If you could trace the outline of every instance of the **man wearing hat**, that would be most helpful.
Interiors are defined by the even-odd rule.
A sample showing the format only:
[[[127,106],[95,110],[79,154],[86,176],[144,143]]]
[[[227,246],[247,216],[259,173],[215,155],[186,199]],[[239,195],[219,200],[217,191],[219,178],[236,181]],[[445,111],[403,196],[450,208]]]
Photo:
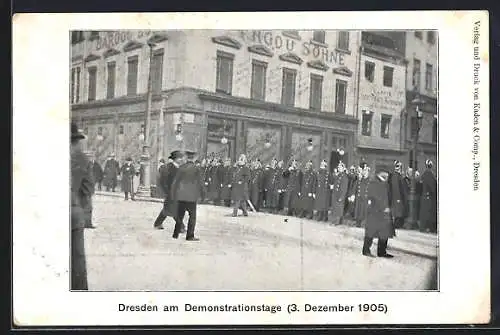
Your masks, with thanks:
[[[95,160],[95,156],[93,154],[89,164],[89,170],[92,172],[93,180],[99,191],[101,191],[102,187],[103,174],[103,170],[99,163]]]
[[[111,153],[105,163],[104,172],[104,184],[106,188],[106,191],[110,191],[115,192],[115,189],[117,185],[118,176],[120,173],[120,167],[118,161],[116,161],[114,153]]]
[[[135,173],[135,167],[134,169],[133,161],[131,157],[128,157],[123,165],[121,169],[121,173],[122,179],[121,181],[122,185],[122,191],[123,191],[125,195],[125,199],[123,200],[128,200],[129,192],[131,196],[131,200],[135,200],[135,198],[133,188],[133,180]]]
[[[246,155],[241,154],[237,162],[237,166],[234,168],[232,177],[233,183],[232,191],[231,196],[234,203],[233,212],[232,216],[236,217],[240,208],[242,209],[244,216],[248,216],[247,207],[247,202],[249,199],[249,186],[251,175],[251,171],[247,166]]]
[[[171,195],[170,193],[172,184],[180,166],[182,165],[184,156],[181,151],[173,151],[168,158],[169,162],[166,166],[162,168],[160,172],[159,183],[159,187],[164,195],[164,200],[163,207],[156,219],[153,226],[156,229],[163,230],[163,223],[167,216],[171,216],[175,219],[176,213],[175,203],[171,200]],[[181,226],[181,231],[185,231],[184,225]]]
[[[420,229],[423,231],[437,232],[437,180],[432,170],[433,166],[433,162],[429,159],[425,161],[426,169],[421,177],[421,183],[422,191],[420,201]]]
[[[359,174],[356,180],[354,190],[354,216],[355,224],[357,227],[361,227],[366,218],[368,198],[370,170],[370,167],[366,163],[362,163],[359,168]]]
[[[296,159],[293,159],[290,164],[289,168],[283,172],[283,174],[287,181],[286,184],[286,190],[285,195],[284,202],[288,216],[298,215],[299,201],[301,193],[300,190],[302,178],[302,172],[298,168],[298,163]]]
[[[313,218],[314,210],[314,201],[316,197],[316,174],[313,168],[313,162],[309,160],[306,164],[305,169],[303,173],[303,177],[301,181],[301,194],[300,199],[302,214],[301,212],[301,217],[311,219]]]
[[[337,168],[338,174],[333,184],[332,201],[332,211],[331,224],[336,225],[342,225],[343,221],[345,207],[345,203],[347,195],[348,189],[348,177],[345,165],[340,161]]]
[[[328,213],[330,197],[330,187],[331,177],[329,172],[327,169],[327,163],[324,159],[320,164],[319,170],[317,174],[316,185],[315,187],[316,189],[315,208],[317,212],[317,221],[328,221]]]
[[[402,174],[402,163],[396,160],[394,163],[394,171],[388,175],[388,188],[387,188],[389,204],[391,211],[392,218],[393,218],[395,227],[399,228],[403,227],[405,218],[407,217],[407,196],[405,186],[404,176]]]
[[[166,169],[166,164],[164,159],[162,157],[159,161],[158,167],[158,171],[156,181],[156,196],[159,198],[164,198],[165,196],[163,189],[160,184],[161,184],[160,177],[162,174],[162,170]]]
[[[86,202],[92,196],[93,190],[93,182],[88,169],[89,162],[82,150],[80,140],[86,138],[78,129],[75,123],[71,123],[71,147],[70,151],[71,173],[71,187],[70,191],[71,201],[71,285],[71,290],[88,290],[85,249],[84,246],[84,240],[85,214],[82,206],[82,202]]]
[[[172,238],[177,239],[182,229],[184,217],[187,210],[189,217],[186,236],[186,240],[191,241],[198,241],[199,239],[195,237],[196,216],[197,208],[197,202],[201,192],[202,182],[200,174],[194,163],[194,159],[195,153],[190,151],[186,151],[187,162],[180,166],[173,181],[170,192],[171,196],[171,200],[175,205],[172,207],[175,208],[175,220],[176,222]]]

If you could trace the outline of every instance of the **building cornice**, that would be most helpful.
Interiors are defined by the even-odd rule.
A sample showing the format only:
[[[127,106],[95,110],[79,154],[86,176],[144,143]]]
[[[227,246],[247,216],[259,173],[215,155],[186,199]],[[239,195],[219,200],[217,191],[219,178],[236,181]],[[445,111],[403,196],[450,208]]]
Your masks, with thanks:
[[[354,124],[358,124],[358,120],[352,116],[346,115],[342,115],[326,112],[313,112],[309,110],[293,107],[289,107],[279,104],[254,100],[238,97],[231,96],[208,92],[199,92],[198,97],[203,100],[209,100],[223,103],[236,105],[264,110],[270,110],[282,113],[292,113],[300,116],[324,119],[345,122]]]
[[[141,103],[146,102],[147,94],[131,96],[125,96],[112,99],[98,100],[87,102],[89,101],[71,105],[71,109],[76,111],[81,110],[92,108],[110,107],[119,106],[130,104]],[[159,94],[153,95],[153,101],[160,101],[166,92],[166,91]]]
[[[394,154],[398,154],[399,155],[404,154],[408,151],[405,149],[398,149],[388,148],[372,147],[364,145],[359,145],[359,144],[355,147],[359,150],[368,151],[370,151],[374,153],[385,153],[390,152]]]

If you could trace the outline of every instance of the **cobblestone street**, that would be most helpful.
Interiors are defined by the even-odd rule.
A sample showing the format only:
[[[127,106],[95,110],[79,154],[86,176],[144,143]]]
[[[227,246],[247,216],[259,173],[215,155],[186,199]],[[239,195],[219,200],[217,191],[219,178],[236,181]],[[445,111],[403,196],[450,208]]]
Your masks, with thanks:
[[[176,240],[172,239],[173,219],[167,218],[164,224],[166,230],[153,230],[152,224],[161,207],[160,203],[138,201],[134,202],[115,197],[96,195],[94,199],[94,222],[98,229],[86,229],[86,248],[90,290],[328,290],[426,290],[426,283],[437,254],[437,236],[405,231],[398,232],[398,237],[389,241],[389,252],[396,256],[392,259],[368,258],[361,256],[363,229],[350,227],[333,227],[319,222],[290,218],[285,222],[286,217],[261,213],[250,213],[249,217],[231,218],[231,209],[199,204],[196,234],[200,241],[188,242],[183,237]]]

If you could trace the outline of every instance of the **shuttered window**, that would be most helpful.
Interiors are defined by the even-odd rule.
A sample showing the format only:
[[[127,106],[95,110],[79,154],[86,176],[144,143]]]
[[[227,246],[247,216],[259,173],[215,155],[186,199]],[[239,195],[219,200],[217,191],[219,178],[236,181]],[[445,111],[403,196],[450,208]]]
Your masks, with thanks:
[[[349,32],[347,31],[340,31],[338,33],[337,48],[341,50],[349,50]]]
[[[88,68],[88,101],[92,101],[96,100],[96,94],[97,74],[97,68],[94,66]]]
[[[267,63],[254,60],[252,63],[252,70],[251,93],[251,98],[258,100],[265,100],[266,78]]]
[[[159,94],[162,90],[163,65],[164,53],[163,49],[160,50],[156,50],[153,55],[151,66],[152,93],[153,92],[155,94]]]
[[[346,104],[347,86],[347,82],[343,80],[338,79],[336,80],[335,99],[335,112],[341,114],[345,114],[346,112]]]
[[[115,88],[116,68],[116,64],[113,60],[113,62],[109,62],[107,65],[107,91],[106,95],[107,99],[111,99],[115,97]]]
[[[217,52],[216,87],[216,91],[222,93],[231,94],[232,92],[233,63],[234,55],[219,51]]]
[[[127,62],[128,66],[127,67],[127,95],[130,96],[137,95],[138,72],[138,56],[133,56],[128,58]]]
[[[323,77],[318,75],[312,74],[311,73],[310,82],[310,109],[316,111],[321,111],[322,91]]]

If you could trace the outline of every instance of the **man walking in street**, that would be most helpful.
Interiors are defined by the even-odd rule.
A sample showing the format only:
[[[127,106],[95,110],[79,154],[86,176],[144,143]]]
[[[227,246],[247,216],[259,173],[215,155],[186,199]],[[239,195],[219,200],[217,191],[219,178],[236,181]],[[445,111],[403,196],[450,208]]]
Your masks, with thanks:
[[[183,162],[184,155],[179,151],[173,151],[168,158],[170,162],[160,170],[160,187],[164,195],[164,200],[163,207],[155,221],[153,227],[160,230],[164,229],[162,224],[169,215],[175,219],[176,213],[174,204],[170,197],[171,197],[171,190],[173,181],[177,173],[180,166]],[[181,229],[182,234],[185,230],[184,224],[182,224]]]
[[[180,166],[173,181],[171,190],[171,200],[173,201],[176,212],[175,220],[176,222],[172,238],[177,239],[182,229],[184,216],[187,210],[189,217],[186,236],[186,240],[191,241],[198,241],[194,234],[195,233],[197,204],[198,199],[201,192],[202,182],[199,172],[194,163],[195,152],[186,151],[187,162],[181,166]]]
[[[242,209],[244,216],[248,216],[247,207],[247,202],[249,199],[249,185],[251,174],[250,169],[245,165],[247,164],[245,155],[241,154],[238,160],[236,168],[234,169],[233,176],[232,199],[234,202],[233,212],[232,216],[236,217],[240,208]]]
[[[124,200],[128,200],[129,198],[129,192],[131,196],[131,200],[134,201],[135,197],[133,189],[133,178],[135,174],[135,169],[133,165],[133,161],[131,157],[128,157],[123,165],[121,169],[121,183],[122,191],[124,192],[125,196]]]
[[[425,165],[426,165],[426,169],[422,175],[421,178],[422,191],[420,201],[420,223],[421,225],[420,230],[428,232],[437,232],[437,180],[432,171],[433,166],[433,162],[430,160],[426,160]]]
[[[86,260],[84,242],[84,235],[85,217],[84,210],[81,205],[82,200],[85,201],[85,198],[92,196],[93,182],[88,169],[88,161],[82,150],[80,140],[86,138],[78,129],[75,123],[71,123],[71,143],[70,152],[71,174],[71,235],[71,280],[70,284],[71,290],[88,290]]]
[[[104,182],[106,189],[107,192],[111,191],[114,192],[117,185],[118,176],[120,173],[120,167],[118,161],[116,161],[114,153],[110,154],[110,155],[105,163],[104,172]]]
[[[91,160],[89,166],[89,170],[92,172],[93,180],[99,191],[101,191],[102,187],[103,174],[103,170],[99,163],[96,161],[94,155]]]
[[[389,204],[394,222],[396,228],[402,228],[404,224],[404,221],[407,215],[407,194],[405,190],[405,183],[404,178],[402,174],[402,163],[399,161],[394,161],[394,172],[388,175],[388,186],[387,191]]]
[[[343,224],[345,205],[346,198],[348,190],[348,177],[346,172],[346,168],[343,162],[340,162],[337,168],[338,174],[335,179],[332,192],[332,211],[331,224],[335,225],[339,225]]]

